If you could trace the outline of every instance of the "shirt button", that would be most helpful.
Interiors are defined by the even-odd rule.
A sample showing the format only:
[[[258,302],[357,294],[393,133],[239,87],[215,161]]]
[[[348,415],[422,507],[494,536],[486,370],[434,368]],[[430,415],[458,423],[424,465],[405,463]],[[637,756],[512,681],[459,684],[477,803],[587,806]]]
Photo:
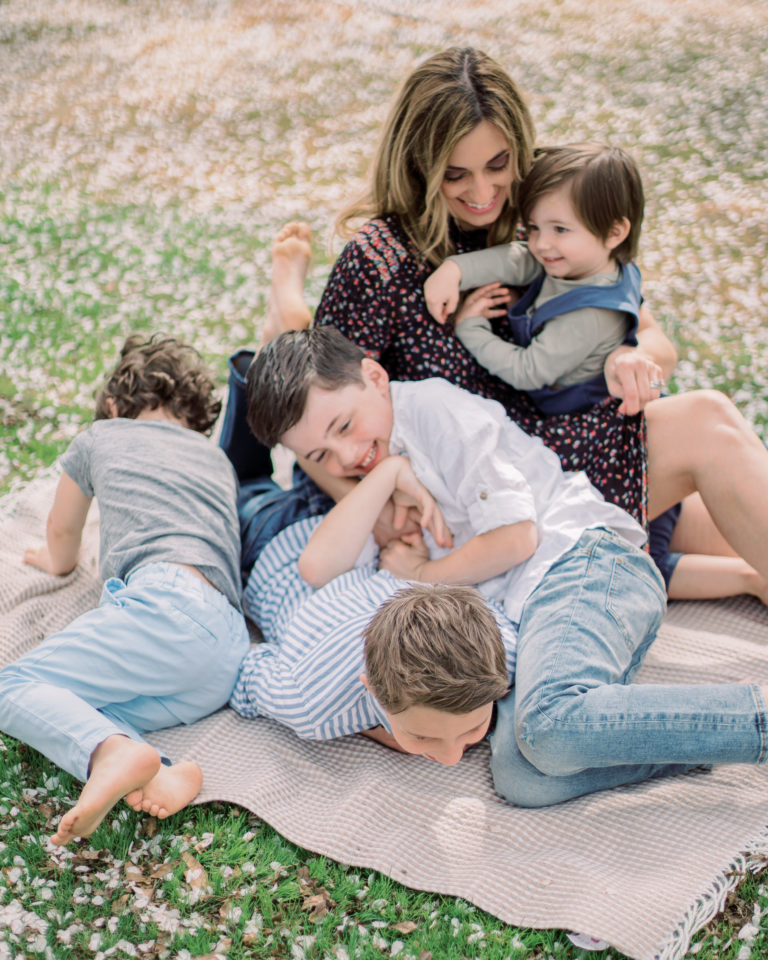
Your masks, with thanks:
[[[488,498],[488,494],[486,491],[482,491],[479,496],[481,500],[485,500]]]

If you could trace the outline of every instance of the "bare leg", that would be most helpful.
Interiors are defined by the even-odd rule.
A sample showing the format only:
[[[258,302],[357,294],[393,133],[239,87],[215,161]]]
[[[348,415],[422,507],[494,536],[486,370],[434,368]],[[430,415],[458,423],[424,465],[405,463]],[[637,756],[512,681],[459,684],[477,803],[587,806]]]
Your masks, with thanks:
[[[55,844],[64,845],[79,837],[89,836],[98,826],[112,807],[129,792],[141,787],[154,777],[162,763],[158,752],[149,744],[133,741],[125,736],[116,734],[103,741],[92,754],[90,774],[74,807],[63,816],[51,841]]]
[[[745,594],[752,594],[768,606],[768,581],[754,570],[741,557],[723,556],[712,556],[701,554],[686,554],[681,557],[674,570],[667,591],[671,599],[708,599]]]
[[[308,224],[291,222],[285,225],[278,233],[272,248],[272,273],[270,293],[262,339],[267,342],[285,331],[307,329],[311,322],[311,313],[304,299],[304,286],[311,257],[311,233]]]
[[[695,493],[686,497],[682,504],[682,509],[670,542],[670,549],[674,552],[686,554],[697,554],[727,557],[736,557],[736,553],[716,527],[699,494]]]
[[[692,493],[699,493],[717,528],[736,553],[764,577],[768,577],[768,512],[766,498],[768,487],[768,451],[729,399],[715,391],[693,391],[689,393],[659,399],[647,405],[649,516],[654,517]]]
[[[189,761],[169,766],[161,765],[154,777],[142,786],[126,795],[125,800],[134,810],[147,813],[158,818],[163,819],[179,811],[192,801],[200,791],[203,777],[200,767],[194,762]]]

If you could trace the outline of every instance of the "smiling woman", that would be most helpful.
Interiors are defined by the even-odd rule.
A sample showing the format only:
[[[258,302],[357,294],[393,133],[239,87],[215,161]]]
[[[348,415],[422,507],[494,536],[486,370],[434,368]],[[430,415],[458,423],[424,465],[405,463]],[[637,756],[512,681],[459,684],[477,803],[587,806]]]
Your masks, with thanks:
[[[478,50],[453,48],[422,62],[404,81],[385,125],[368,195],[341,215],[339,226],[344,233],[363,216],[368,220],[352,235],[336,261],[315,315],[315,325],[332,324],[383,365],[393,380],[411,380],[440,376],[474,393],[500,401],[515,421],[557,452],[565,469],[585,470],[606,498],[623,506],[639,520],[645,520],[645,424],[641,418],[624,416],[617,402],[558,417],[544,417],[527,397],[492,375],[462,346],[451,326],[438,324],[429,317],[422,286],[433,269],[447,256],[514,240],[518,220],[518,186],[532,165],[535,129],[522,93],[503,67]],[[659,394],[648,382],[664,378],[657,360],[643,351],[623,348],[610,358],[623,372],[627,401],[644,402]],[[674,353],[652,319],[644,313],[641,320],[662,343],[661,354]]]
[[[508,199],[510,186],[509,166],[510,160],[510,150],[505,137],[498,128],[487,120],[482,120],[473,131],[460,140],[450,157],[445,173],[441,191],[450,214],[464,231],[488,227],[496,220],[501,208]]]
[[[619,345],[606,358],[603,371],[610,398],[568,413],[545,416],[525,393],[515,390],[479,364],[448,326],[431,320],[422,287],[435,266],[447,256],[513,240],[518,219],[518,187],[533,159],[534,127],[519,88],[502,67],[478,50],[451,48],[426,60],[405,79],[385,124],[368,194],[339,218],[342,229],[366,217],[338,257],[315,315],[315,325],[333,325],[382,365],[392,380],[413,381],[439,376],[476,394],[500,401],[513,421],[557,453],[565,471],[584,471],[605,499],[622,507],[640,522],[661,520],[652,532],[657,560],[670,588],[675,566],[667,548],[691,554],[725,556],[729,562],[728,576],[700,570],[671,593],[676,597],[726,596],[750,591],[765,600],[768,593],[768,526],[761,522],[768,475],[768,453],[729,399],[710,390],[659,399],[659,384],[670,379],[676,351],[644,306],[638,311],[637,346]],[[303,269],[295,269],[285,283],[299,285],[295,297],[274,299],[270,325],[271,332],[297,327],[297,316],[281,313],[281,301],[300,302]],[[226,445],[244,480],[249,478],[247,439]],[[341,488],[317,476],[318,481],[337,499]],[[233,396],[244,385],[233,369]],[[308,323],[308,312],[302,304],[298,324]],[[263,450],[253,450],[254,464],[263,460]],[[379,534],[397,535],[391,527]],[[242,437],[235,428],[226,435]],[[675,512],[682,501],[679,522]]]

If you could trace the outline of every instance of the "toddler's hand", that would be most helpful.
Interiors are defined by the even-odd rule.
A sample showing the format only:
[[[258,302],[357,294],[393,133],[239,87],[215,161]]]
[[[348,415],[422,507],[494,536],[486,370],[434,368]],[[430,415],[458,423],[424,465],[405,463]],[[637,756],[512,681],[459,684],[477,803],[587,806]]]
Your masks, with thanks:
[[[478,288],[470,293],[466,298],[454,320],[454,324],[457,328],[462,322],[472,317],[477,317],[481,316],[490,319],[494,317],[504,316],[513,297],[509,289],[499,282],[495,282]]]
[[[424,285],[424,294],[428,309],[433,318],[439,323],[444,324],[455,310],[458,303],[461,271],[457,263],[447,259],[427,280]]]

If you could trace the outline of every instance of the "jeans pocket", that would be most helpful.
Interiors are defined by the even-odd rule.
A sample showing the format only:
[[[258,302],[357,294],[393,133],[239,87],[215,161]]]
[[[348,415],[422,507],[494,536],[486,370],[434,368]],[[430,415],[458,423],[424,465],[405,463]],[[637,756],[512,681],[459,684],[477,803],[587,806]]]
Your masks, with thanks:
[[[614,559],[606,597],[606,610],[615,622],[630,650],[636,650],[654,638],[662,622],[666,609],[666,595],[659,577],[649,556],[639,551],[627,551]]]

